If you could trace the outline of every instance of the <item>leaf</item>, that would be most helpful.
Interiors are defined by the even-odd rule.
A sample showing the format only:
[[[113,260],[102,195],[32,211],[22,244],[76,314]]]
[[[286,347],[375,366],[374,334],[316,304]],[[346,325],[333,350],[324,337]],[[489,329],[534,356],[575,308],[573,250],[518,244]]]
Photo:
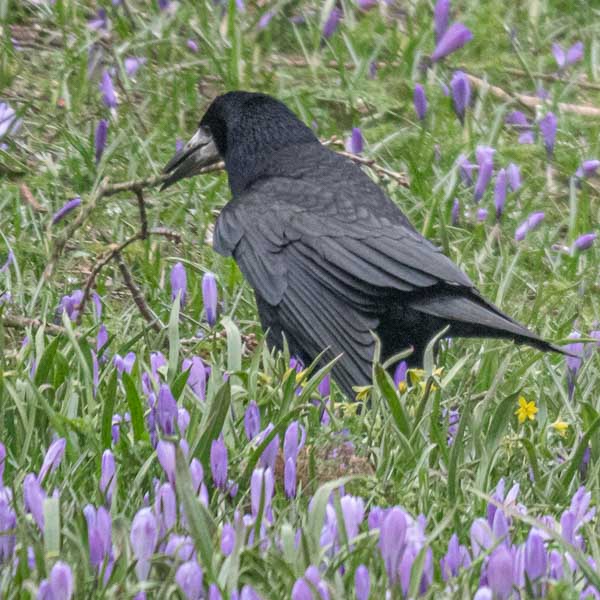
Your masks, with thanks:
[[[102,404],[101,435],[101,441],[103,449],[110,448],[112,441],[112,420],[116,395],[117,385],[117,371],[113,369],[105,394],[102,395],[103,400]]]
[[[60,554],[60,513],[59,498],[49,497],[43,501],[44,529],[44,536],[43,534],[45,552],[47,557],[58,558]]]
[[[410,438],[411,428],[408,417],[400,400],[392,384],[390,377],[379,363],[375,367],[375,374],[376,382],[381,394],[385,399],[391,412],[395,423],[398,429],[406,438]]]
[[[176,400],[179,400],[187,382],[190,373],[191,367],[177,376],[176,376],[173,382],[171,383],[170,388],[173,395]]]
[[[508,396],[497,405],[495,410],[489,427],[485,435],[486,440],[485,445],[487,451],[491,456],[498,445],[504,433],[509,422],[515,406],[515,401],[521,392],[519,390]]]
[[[464,443],[464,432],[466,428],[466,424],[470,417],[469,411],[463,410],[461,416],[457,433],[454,440],[450,454],[450,460],[448,470],[448,492],[449,502],[452,507],[455,504],[458,487],[458,459]]]
[[[175,379],[177,371],[179,358],[179,325],[180,301],[181,289],[172,304],[168,326],[169,353],[168,354],[168,380],[172,381]]]
[[[148,440],[149,438],[148,434],[146,431],[144,419],[144,412],[141,399],[136,388],[134,381],[128,373],[123,372],[122,377],[122,381],[125,388],[127,401],[130,413],[133,432],[135,441]]]
[[[426,558],[427,554],[428,546],[422,547],[414,561],[411,570],[410,583],[407,598],[416,598],[419,594],[419,590]]]
[[[52,341],[45,349],[41,358],[37,365],[34,380],[36,386],[39,386],[46,381],[51,368],[54,362],[54,358],[61,340],[61,337],[55,337]]]
[[[585,452],[588,447],[591,438],[600,427],[600,417],[599,415],[585,433],[581,439],[565,473],[564,474],[561,483],[567,489],[577,470],[580,466]]]
[[[208,465],[209,459],[210,448],[212,441],[218,438],[223,428],[226,416],[230,406],[231,398],[231,391],[230,382],[228,381],[221,386],[211,402],[210,411],[205,428],[198,445],[198,456],[203,465]]]
[[[226,332],[227,338],[227,368],[230,373],[234,373],[241,370],[242,362],[242,342],[240,333],[238,328],[230,317],[223,317],[221,322]]]
[[[212,540],[216,531],[216,527],[209,513],[199,500],[194,490],[187,462],[181,448],[177,445],[176,452],[176,471],[177,493],[183,504],[190,534],[201,557],[202,566],[210,579],[214,581],[212,561],[214,554]]]

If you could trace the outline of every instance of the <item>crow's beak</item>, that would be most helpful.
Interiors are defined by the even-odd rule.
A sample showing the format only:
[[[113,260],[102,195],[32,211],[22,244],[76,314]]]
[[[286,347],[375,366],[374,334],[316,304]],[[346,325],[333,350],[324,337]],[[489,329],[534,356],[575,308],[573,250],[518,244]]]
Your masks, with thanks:
[[[163,172],[169,175],[162,184],[161,190],[165,189],[181,179],[194,176],[199,173],[201,169],[222,160],[220,156],[211,134],[206,128],[200,127],[196,133],[185,145],[183,149],[176,153],[164,168]]]

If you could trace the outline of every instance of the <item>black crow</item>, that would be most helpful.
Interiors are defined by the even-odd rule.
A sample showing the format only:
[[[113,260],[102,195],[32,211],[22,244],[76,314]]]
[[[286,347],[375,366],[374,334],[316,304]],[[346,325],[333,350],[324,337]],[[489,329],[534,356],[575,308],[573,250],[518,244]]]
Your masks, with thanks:
[[[380,338],[383,360],[411,346],[410,366],[421,366],[428,341],[449,324],[448,336],[506,338],[544,350],[561,351],[499,310],[480,295],[468,277],[434,245],[419,234],[392,200],[355,163],[322,145],[309,127],[300,121],[284,104],[268,95],[237,91],[216,97],[203,117],[195,135],[165,167],[167,176],[163,188],[223,158],[233,198],[219,214],[214,233],[214,249],[220,254],[233,257],[254,290],[260,319],[270,345],[281,349],[284,335],[291,353],[308,364],[325,349],[324,360],[340,357],[333,369],[333,377],[348,397],[353,397],[352,387],[370,383],[375,342],[372,331]]]

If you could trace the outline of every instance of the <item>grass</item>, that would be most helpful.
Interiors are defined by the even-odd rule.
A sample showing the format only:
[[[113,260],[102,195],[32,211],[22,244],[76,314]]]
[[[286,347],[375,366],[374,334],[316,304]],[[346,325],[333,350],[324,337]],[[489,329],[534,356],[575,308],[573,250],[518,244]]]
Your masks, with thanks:
[[[426,72],[422,61],[434,49],[431,3],[420,1],[384,4],[364,14],[343,0],[344,20],[330,40],[323,41],[320,28],[333,3],[279,3],[235,9],[235,3],[181,2],[162,12],[154,2],[102,3],[112,24],[103,33],[86,26],[93,13],[87,3],[71,1],[13,3],[1,0],[0,98],[14,107],[24,124],[0,152],[0,264],[12,249],[15,262],[0,275],[0,291],[12,298],[0,306],[1,317],[23,316],[61,325],[67,331],[56,338],[43,328],[14,329],[0,321],[0,438],[7,450],[3,484],[13,490],[16,515],[16,558],[0,564],[0,589],[5,598],[32,598],[59,558],[71,566],[77,598],[132,597],[142,590],[155,599],[182,595],[174,579],[178,563],[157,549],[147,581],[138,582],[129,536],[132,519],[145,502],[155,503],[155,480],[167,481],[150,440],[140,375],[150,369],[150,352],[163,352],[169,361],[161,375],[191,419],[185,435],[191,455],[202,461],[210,501],[206,509],[196,500],[182,455],[177,460],[177,492],[208,584],[218,584],[225,597],[249,584],[264,598],[285,598],[309,565],[319,566],[332,598],[354,597],[354,570],[364,563],[371,573],[372,598],[383,597],[389,584],[374,533],[364,523],[352,544],[341,530],[337,552],[319,545],[324,512],[340,515],[339,495],[329,496],[339,486],[364,500],[366,510],[397,505],[427,519],[426,548],[432,549],[433,579],[423,596],[472,597],[487,559],[480,558],[447,585],[438,566],[453,532],[469,547],[472,521],[485,516],[487,503],[500,479],[520,484],[519,501],[528,508],[527,517],[507,507],[513,543],[521,544],[542,515],[560,516],[581,484],[598,500],[600,358],[593,350],[582,364],[572,398],[568,395],[564,359],[499,341],[457,340],[443,350],[421,379],[400,394],[380,369],[366,403],[347,404],[334,387],[328,425],[322,425],[316,387],[325,372],[312,372],[299,396],[287,356],[274,356],[265,348],[251,290],[234,263],[217,255],[204,241],[217,212],[230,198],[224,172],[189,179],[161,194],[156,188],[145,191],[149,227],[166,227],[180,234],[180,244],[156,236],[130,245],[122,254],[149,307],[166,327],[157,333],[141,316],[114,260],[101,273],[96,284],[109,337],[107,355],[136,353],[132,374],[118,378],[111,359],[101,364],[96,394],[91,353],[99,325],[89,306],[79,326],[55,313],[61,297],[82,287],[101,254],[140,229],[138,208],[132,192],[102,199],[83,226],[70,237],[50,278],[43,278],[56,241],[77,213],[52,226],[49,217],[74,195],[86,205],[104,177],[113,183],[157,175],[174,150],[175,140],[189,137],[213,96],[237,88],[265,91],[283,100],[324,139],[347,136],[352,127],[361,127],[365,140],[364,155],[410,178],[409,189],[386,179],[377,180],[420,230],[438,243],[466,271],[484,295],[546,338],[563,342],[574,329],[588,336],[598,321],[599,246],[574,255],[561,251],[583,233],[599,230],[599,181],[592,178],[576,188],[570,178],[584,159],[600,157],[600,119],[561,112],[558,101],[600,106],[600,92],[577,82],[600,84],[598,9],[592,3],[539,0],[528,2],[454,1],[452,15],[473,30],[473,42]],[[262,450],[245,438],[242,415],[252,399],[260,406],[262,427],[272,422],[281,442],[289,423],[298,419],[306,431],[306,448],[298,462],[299,486],[295,500],[285,498],[280,464],[275,473],[274,521],[265,528],[269,544],[240,541],[227,559],[219,549],[222,526],[250,510],[250,480]],[[530,120],[553,109],[559,122],[554,158],[548,160],[541,141],[522,146],[503,120],[515,108],[478,88],[462,128],[440,86],[459,67],[513,93],[533,94],[538,84],[550,91],[550,100]],[[473,160],[477,145],[494,146],[496,169],[513,161],[521,167],[523,188],[509,197],[500,223],[493,219],[493,183],[481,202],[491,216],[478,223],[471,188],[462,185],[455,163],[461,152]],[[111,506],[114,568],[105,584],[90,563],[84,505],[106,503],[99,487],[102,452],[110,446],[117,462],[117,484]],[[67,440],[63,462],[42,484],[49,497],[57,489],[60,502],[48,501],[44,534],[25,511],[21,494],[26,474],[39,471],[46,449],[56,436]],[[600,557],[596,519],[582,526],[586,553],[576,554],[559,535],[547,547],[572,552],[580,566],[572,577],[550,582],[543,593],[555,598],[575,598],[594,577],[583,556]],[[209,462],[211,441],[222,433],[229,452],[229,478],[240,487],[234,499],[212,486]],[[566,46],[582,39],[586,56],[555,82],[534,76],[556,72],[550,45],[557,40]],[[113,69],[119,104],[113,115],[102,103],[98,87],[99,70],[88,76],[88,51],[93,46],[103,66]],[[212,368],[205,401],[199,401],[181,375],[182,360],[201,355]],[[214,331],[204,321],[201,277],[210,270],[218,275],[221,317]],[[189,298],[179,315],[171,300],[168,274],[178,260],[186,266]],[[418,122],[412,107],[412,89],[417,80],[424,85],[430,106],[425,122]],[[514,230],[532,211],[546,212],[542,226],[517,244]],[[94,159],[94,130],[100,118],[109,119],[108,144],[98,165]],[[520,394],[537,405],[535,419],[519,425],[515,412]],[[412,589],[415,596],[428,558],[426,552],[413,562]],[[447,445],[448,410],[459,409],[460,419],[453,445]],[[125,74],[124,58],[140,56],[147,60],[133,79]],[[116,444],[111,437],[112,415],[128,413]],[[35,211],[23,198],[23,183],[46,212]],[[277,14],[263,31],[256,24],[268,8]],[[450,223],[454,198],[462,204],[459,225]],[[551,425],[560,418],[569,424],[564,436]],[[368,76],[371,61],[379,63],[375,79]],[[197,54],[185,46],[188,38],[198,43]],[[588,448],[592,456],[584,469],[581,459]],[[186,534],[181,513],[175,531]],[[304,16],[304,23],[291,25],[291,16]],[[245,347],[253,333],[258,347]]]

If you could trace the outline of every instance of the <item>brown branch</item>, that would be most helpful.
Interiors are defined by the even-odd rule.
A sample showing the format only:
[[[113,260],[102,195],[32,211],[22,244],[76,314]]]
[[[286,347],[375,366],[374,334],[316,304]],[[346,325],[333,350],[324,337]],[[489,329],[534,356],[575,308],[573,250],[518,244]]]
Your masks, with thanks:
[[[536,108],[545,104],[546,102],[538,97],[521,94],[517,94],[511,95],[502,88],[490,84],[484,80],[469,74],[467,74],[470,81],[476,87],[488,90],[491,94],[500,99],[512,103],[517,102],[529,108]],[[558,103],[558,106],[561,111],[576,114],[583,116],[600,117],[600,108],[587,105],[581,105],[566,103]]]
[[[41,205],[35,197],[29,188],[26,184],[21,184],[19,188],[20,196],[21,200],[30,206],[33,210],[37,212],[44,213],[48,212],[47,208]]]
[[[3,325],[9,328],[20,329],[25,329],[29,327],[37,328],[44,327],[50,335],[59,335],[67,332],[63,327],[53,324],[45,322],[39,319],[35,319],[14,315],[3,315],[2,318]]]
[[[541,79],[547,81],[551,81],[567,83],[571,83],[581,88],[593,90],[600,90],[600,84],[595,83],[582,79],[566,79],[558,74],[552,73],[543,73],[535,72],[529,73],[520,69],[510,67],[506,67],[503,69],[506,73],[520,77],[529,78],[530,76],[537,79]]]
[[[123,260],[120,254],[116,254],[116,258],[126,286],[129,290],[135,303],[144,319],[146,320],[155,331],[159,332],[165,327],[158,318],[154,316],[145,299],[141,291],[134,281],[131,273],[126,264]]]

